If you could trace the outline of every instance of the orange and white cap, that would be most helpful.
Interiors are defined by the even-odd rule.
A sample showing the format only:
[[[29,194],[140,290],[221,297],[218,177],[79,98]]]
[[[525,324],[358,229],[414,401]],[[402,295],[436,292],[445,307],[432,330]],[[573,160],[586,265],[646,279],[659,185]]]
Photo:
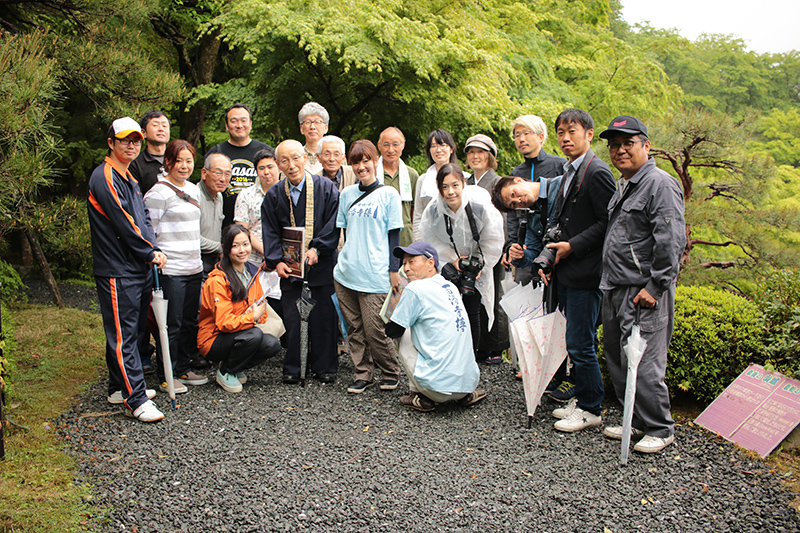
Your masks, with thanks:
[[[140,124],[130,117],[123,117],[113,121],[112,126],[115,138],[119,139],[123,139],[134,133],[138,135],[141,139],[145,139],[140,126]]]

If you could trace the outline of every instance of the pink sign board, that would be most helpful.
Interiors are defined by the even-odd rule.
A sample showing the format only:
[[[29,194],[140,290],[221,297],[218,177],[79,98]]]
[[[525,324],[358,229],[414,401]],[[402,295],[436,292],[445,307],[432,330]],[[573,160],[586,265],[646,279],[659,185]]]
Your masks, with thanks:
[[[769,455],[800,422],[800,381],[785,376],[776,372],[769,372],[759,365],[751,365],[717,398],[701,414],[695,422],[706,428],[719,434],[726,439],[758,453],[763,457]]]

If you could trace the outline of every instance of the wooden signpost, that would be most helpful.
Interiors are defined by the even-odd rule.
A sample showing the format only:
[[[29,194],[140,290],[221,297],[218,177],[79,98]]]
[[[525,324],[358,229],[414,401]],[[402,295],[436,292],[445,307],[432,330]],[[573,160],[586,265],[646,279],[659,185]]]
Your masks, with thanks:
[[[751,365],[716,399],[703,412],[694,422],[743,447],[756,452],[765,457],[775,449],[800,422],[800,381],[785,376],[776,372],[769,372],[759,365]]]

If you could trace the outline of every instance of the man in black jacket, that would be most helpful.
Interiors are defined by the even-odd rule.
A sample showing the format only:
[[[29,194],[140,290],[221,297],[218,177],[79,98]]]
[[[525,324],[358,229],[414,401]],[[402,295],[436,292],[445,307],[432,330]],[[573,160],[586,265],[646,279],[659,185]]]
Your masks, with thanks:
[[[511,134],[518,151],[525,159],[523,163],[514,168],[510,174],[511,177],[518,177],[533,182],[537,182],[542,178],[553,178],[559,176],[563,173],[564,158],[546,153],[543,146],[547,139],[548,134],[546,125],[540,117],[533,115],[524,115],[514,119]],[[502,265],[509,269],[511,262],[507,255],[508,247],[517,242],[519,222],[513,210],[506,214],[506,252],[501,259]],[[530,268],[521,268],[517,267],[515,277],[515,281],[525,284],[529,283],[533,277]],[[539,215],[534,213],[530,226],[536,226]],[[546,220],[537,227],[546,227]],[[542,231],[538,230],[538,235],[541,240]]]
[[[108,132],[109,153],[102,164],[91,173],[88,186],[88,212],[91,234],[94,273],[106,340],[106,360],[109,372],[109,403],[123,403],[127,408],[125,414],[144,422],[160,421],[164,416],[150,399],[156,392],[146,389],[137,342],[145,330],[153,280],[153,265],[162,269],[168,259],[158,248],[147,210],[137,183],[128,170],[131,163],[139,154],[143,137],[141,126],[129,116],[114,121]]]
[[[595,350],[596,330],[602,295],[599,286],[602,269],[602,248],[608,220],[607,206],[615,190],[615,183],[609,167],[589,148],[594,133],[592,116],[584,110],[567,109],[558,116],[555,123],[559,145],[569,160],[564,166],[564,172],[554,211],[550,218],[548,234],[557,228],[557,235],[547,247],[555,252],[554,273],[558,303],[567,320],[566,343],[568,353],[574,367],[575,397],[564,408],[556,409],[552,415],[561,419],[554,425],[558,431],[573,432],[602,424],[600,403],[604,394],[602,378]]]

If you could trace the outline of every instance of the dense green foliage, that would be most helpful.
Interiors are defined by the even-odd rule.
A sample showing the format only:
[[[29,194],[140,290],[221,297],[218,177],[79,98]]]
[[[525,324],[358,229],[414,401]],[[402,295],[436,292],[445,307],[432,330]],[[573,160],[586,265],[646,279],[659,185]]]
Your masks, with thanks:
[[[375,138],[386,125],[399,125],[408,139],[406,155],[418,154],[428,133],[439,126],[452,131],[459,144],[479,130],[493,136],[500,146],[501,171],[506,172],[519,162],[507,130],[513,117],[532,111],[551,123],[560,110],[573,105],[588,108],[602,124],[614,115],[622,98],[632,113],[655,108],[667,109],[680,91],[668,81],[656,63],[645,58],[606,29],[608,5],[602,0],[570,4],[547,1],[521,3],[508,0],[441,2],[430,3],[356,0],[335,4],[318,4],[292,0],[274,2],[251,0],[239,2],[213,22],[225,41],[252,63],[249,69],[212,89],[221,105],[242,99],[256,108],[256,130],[268,141],[298,136],[297,111],[307,100],[317,100],[331,112],[331,131],[348,141],[360,137]]]
[[[766,342],[765,348],[769,364],[779,371],[791,375],[800,376],[800,271],[796,269],[787,269],[774,272],[759,281],[756,293],[758,305],[763,311],[762,325]]]
[[[91,279],[92,265],[92,254],[88,215],[84,199],[66,196],[49,203],[38,205],[31,218],[31,224],[41,237],[42,248],[51,263],[53,274],[60,279],[76,278]]]
[[[54,77],[55,61],[45,59],[45,40],[41,34],[10,36],[0,34],[0,129],[0,233],[24,226],[36,200],[36,193],[43,187],[50,185],[53,171],[54,158],[58,156],[59,140],[54,133],[50,106],[56,95],[56,81]]]
[[[666,379],[668,385],[688,392],[702,401],[710,402],[728,386],[749,363],[764,363],[760,312],[755,304],[742,298],[723,291],[706,287],[679,287],[676,295],[674,332],[669,352]]]

